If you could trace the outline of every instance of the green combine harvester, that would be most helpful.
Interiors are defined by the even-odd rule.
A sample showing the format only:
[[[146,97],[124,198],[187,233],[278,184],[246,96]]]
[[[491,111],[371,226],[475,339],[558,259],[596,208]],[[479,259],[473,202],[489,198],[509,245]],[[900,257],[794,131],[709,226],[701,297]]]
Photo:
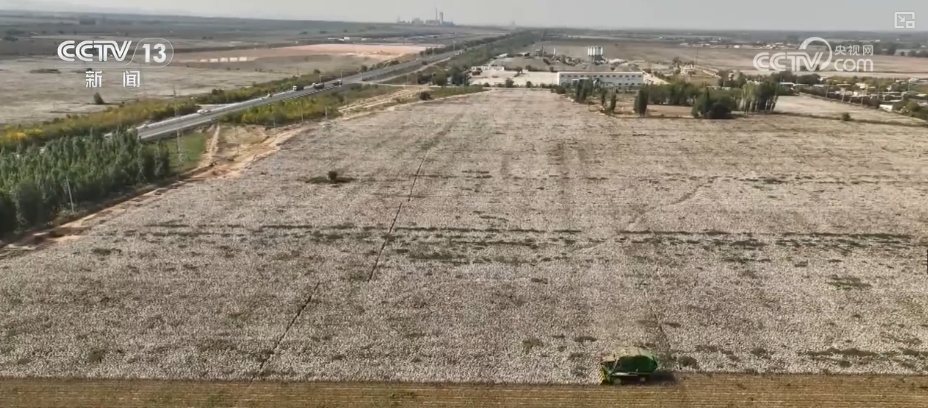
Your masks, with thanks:
[[[602,384],[613,384],[616,379],[622,380],[631,380],[636,379],[641,382],[645,382],[658,369],[658,362],[652,353],[648,350],[636,347],[621,347],[604,357],[600,365],[600,375]]]

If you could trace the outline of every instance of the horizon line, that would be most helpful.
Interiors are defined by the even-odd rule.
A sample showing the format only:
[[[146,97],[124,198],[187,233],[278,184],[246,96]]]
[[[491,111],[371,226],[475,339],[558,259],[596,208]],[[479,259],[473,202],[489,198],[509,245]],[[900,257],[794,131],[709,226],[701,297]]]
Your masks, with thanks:
[[[746,28],[732,27],[724,28],[670,27],[612,27],[594,26],[588,27],[565,25],[523,25],[515,24],[515,29],[563,29],[609,31],[679,31],[714,32],[782,32],[786,33],[799,32],[809,32],[820,33],[837,32],[860,33],[889,33],[898,32],[902,34],[914,33],[928,34],[928,30],[924,29],[805,29],[792,28],[788,29],[766,28]],[[354,20],[332,20],[282,17],[246,17],[223,15],[212,15],[193,12],[171,11],[145,11],[112,9],[104,11],[75,11],[66,9],[56,10],[43,10],[19,8],[6,8],[0,5],[0,12],[58,13],[81,14],[125,15],[157,17],[177,17],[231,19],[262,21],[324,22],[369,23],[399,25],[413,25],[388,21]],[[512,25],[505,23],[475,23],[463,21],[447,27],[480,27],[511,28]],[[422,24],[423,27],[443,27]]]

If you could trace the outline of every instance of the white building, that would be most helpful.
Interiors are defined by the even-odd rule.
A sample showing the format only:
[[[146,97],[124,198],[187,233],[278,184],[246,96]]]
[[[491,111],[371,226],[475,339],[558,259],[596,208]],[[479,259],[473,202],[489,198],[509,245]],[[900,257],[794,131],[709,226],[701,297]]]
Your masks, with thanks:
[[[560,85],[568,85],[575,81],[584,80],[598,80],[604,83],[615,86],[634,87],[641,87],[644,83],[644,72],[557,72],[557,83]]]
[[[505,71],[505,67],[500,65],[491,65],[487,66],[476,66],[471,68],[472,73],[473,72],[480,71]]]

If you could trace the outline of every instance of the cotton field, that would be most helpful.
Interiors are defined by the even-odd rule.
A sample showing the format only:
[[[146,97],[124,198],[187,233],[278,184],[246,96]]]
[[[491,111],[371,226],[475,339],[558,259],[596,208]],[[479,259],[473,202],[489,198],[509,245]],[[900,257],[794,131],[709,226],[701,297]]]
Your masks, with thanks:
[[[598,356],[622,344],[652,347],[667,369],[686,372],[835,373],[928,373],[928,330],[925,252],[928,143],[921,128],[778,116],[720,121],[603,116],[549,92],[498,89],[469,96],[403,106],[304,132],[238,175],[185,184],[45,249],[8,253],[0,262],[0,376],[67,376],[214,379],[361,380],[597,384]],[[338,183],[325,181],[328,171],[338,171]]]

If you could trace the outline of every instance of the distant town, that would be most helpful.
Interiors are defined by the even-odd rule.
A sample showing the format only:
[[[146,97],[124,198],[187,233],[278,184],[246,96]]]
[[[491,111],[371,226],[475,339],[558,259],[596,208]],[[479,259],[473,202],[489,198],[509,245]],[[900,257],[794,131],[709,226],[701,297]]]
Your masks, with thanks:
[[[422,25],[450,26],[452,26],[455,24],[451,21],[444,20],[444,14],[436,8],[435,13],[434,19],[427,20],[423,20],[418,17],[408,21],[405,21],[398,17],[397,20],[397,24]]]

